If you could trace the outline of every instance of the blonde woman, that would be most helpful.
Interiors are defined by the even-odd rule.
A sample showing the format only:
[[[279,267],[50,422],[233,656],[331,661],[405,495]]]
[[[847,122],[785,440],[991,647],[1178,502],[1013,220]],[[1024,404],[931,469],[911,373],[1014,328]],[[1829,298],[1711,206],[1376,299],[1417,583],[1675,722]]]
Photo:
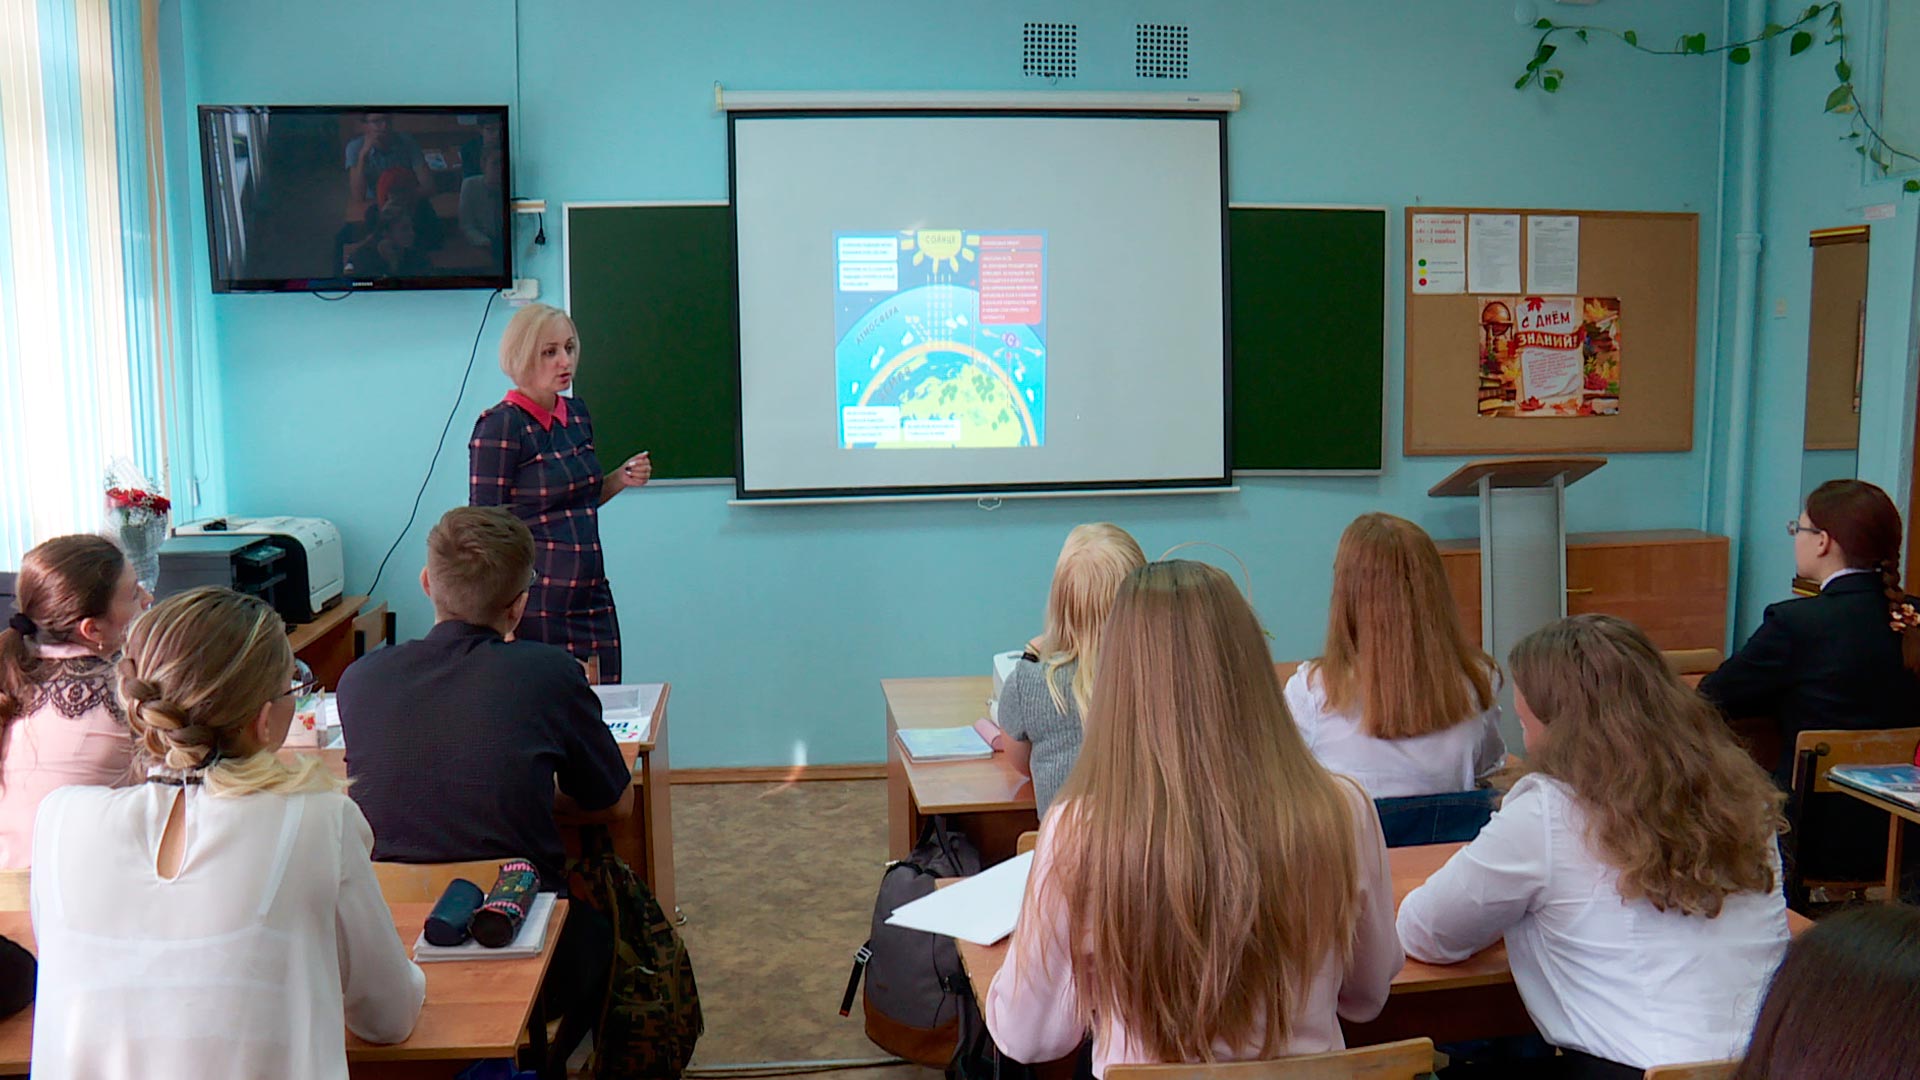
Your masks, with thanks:
[[[1310,749],[1328,769],[1357,779],[1373,797],[1383,799],[1468,791],[1501,767],[1505,754],[1496,695],[1498,674],[1492,659],[1467,641],[1434,543],[1417,524],[1382,512],[1359,516],[1343,533],[1336,553],[1325,655],[1300,667],[1286,685],[1287,704]]]
[[[1584,615],[1558,621],[1521,640],[1509,660],[1530,767],[1477,838],[1404,900],[1397,925],[1409,955],[1431,963],[1455,963],[1504,938],[1520,995],[1541,1035],[1561,1049],[1567,1077],[1637,1077],[1648,1067],[1734,1057],[1742,1053],[1768,978],[1781,960],[1788,938],[1778,851],[1782,795],[1730,735],[1712,706],[1680,682],[1642,631],[1614,616]]]
[[[610,473],[604,473],[597,459],[592,420],[582,399],[569,395],[579,360],[578,332],[565,312],[544,304],[529,304],[514,315],[502,337],[499,363],[516,387],[477,419],[470,442],[470,505],[507,507],[534,531],[537,561],[527,609],[515,637],[561,646],[583,663],[597,656],[600,682],[619,683],[622,672],[618,619],[604,563],[597,509],[625,489],[645,485],[652,474],[648,453],[635,454]]]
[[[1109,619],[1080,761],[1043,824],[1024,906],[1007,962],[989,987],[985,1020],[998,1047],[1016,1060],[1034,1062],[1063,1057],[1091,1032],[1095,1076],[1115,1064],[1245,1060],[1342,1048],[1341,1018],[1364,1022],[1378,1014],[1404,958],[1392,924],[1395,897],[1372,803],[1354,782],[1331,775],[1312,758],[1289,719],[1261,628],[1229,576],[1203,563],[1174,561],[1150,564],[1126,579]]]
[[[223,589],[200,588],[169,597],[134,624],[120,668],[119,689],[134,737],[151,764],[146,783],[127,788],[66,787],[44,800],[35,837],[31,901],[40,965],[32,1054],[32,1075],[53,1080],[115,1076],[158,1078],[345,1078],[345,1030],[371,1042],[398,1042],[409,1034],[424,1000],[425,979],[400,942],[371,868],[371,830],[318,758],[287,766],[275,756],[292,719],[294,662],[282,620],[260,600]]]
[[[997,709],[997,723],[1008,738],[1001,744],[1015,766],[1033,777],[1037,812],[1043,816],[1074,764],[1081,744],[1081,731],[1098,665],[1099,642],[1116,595],[1126,576],[1146,563],[1141,547],[1124,529],[1109,523],[1082,524],[1071,531],[1057,560],[1048,598],[1043,632],[1027,657],[1018,662],[1002,688]]]

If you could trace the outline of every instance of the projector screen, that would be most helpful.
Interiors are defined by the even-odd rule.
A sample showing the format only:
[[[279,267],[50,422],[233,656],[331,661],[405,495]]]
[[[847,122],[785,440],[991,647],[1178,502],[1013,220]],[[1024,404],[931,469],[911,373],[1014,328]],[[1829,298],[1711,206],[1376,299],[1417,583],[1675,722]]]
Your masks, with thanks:
[[[743,498],[1212,486],[1228,482],[1229,388],[1226,301],[1224,114],[790,114],[730,113],[732,193],[736,227],[741,408],[738,494]]]

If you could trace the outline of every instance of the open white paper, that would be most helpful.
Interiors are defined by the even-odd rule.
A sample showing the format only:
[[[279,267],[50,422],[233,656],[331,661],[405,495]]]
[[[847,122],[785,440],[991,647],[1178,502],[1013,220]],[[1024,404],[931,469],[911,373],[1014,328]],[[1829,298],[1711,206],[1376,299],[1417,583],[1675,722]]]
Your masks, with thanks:
[[[1480,294],[1517,293],[1521,288],[1520,263],[1520,215],[1473,214],[1469,216],[1468,236],[1468,291]]]
[[[636,742],[646,740],[650,734],[651,720],[664,689],[664,683],[601,685],[592,687],[603,704],[603,719],[618,742]]]
[[[897,908],[886,920],[887,924],[950,936],[987,947],[1008,936],[1016,926],[1032,861],[1032,852],[1017,856],[949,887],[937,889],[927,896]]]

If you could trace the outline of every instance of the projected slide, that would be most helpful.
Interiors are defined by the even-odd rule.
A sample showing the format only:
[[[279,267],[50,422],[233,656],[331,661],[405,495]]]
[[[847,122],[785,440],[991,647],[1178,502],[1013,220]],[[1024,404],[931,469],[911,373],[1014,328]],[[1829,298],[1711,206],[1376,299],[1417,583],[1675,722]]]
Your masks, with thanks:
[[[1046,234],[1042,231],[925,230],[835,233],[836,370],[840,445],[848,449],[1040,447],[1044,445],[1046,392]]]

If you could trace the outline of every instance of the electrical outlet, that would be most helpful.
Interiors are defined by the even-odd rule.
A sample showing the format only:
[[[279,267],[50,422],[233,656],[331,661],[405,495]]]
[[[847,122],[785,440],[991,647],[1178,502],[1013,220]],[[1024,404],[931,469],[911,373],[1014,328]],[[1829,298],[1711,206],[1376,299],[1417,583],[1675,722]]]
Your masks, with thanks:
[[[503,299],[516,303],[528,303],[537,300],[540,294],[538,278],[528,278],[516,278],[512,288],[503,292]]]

